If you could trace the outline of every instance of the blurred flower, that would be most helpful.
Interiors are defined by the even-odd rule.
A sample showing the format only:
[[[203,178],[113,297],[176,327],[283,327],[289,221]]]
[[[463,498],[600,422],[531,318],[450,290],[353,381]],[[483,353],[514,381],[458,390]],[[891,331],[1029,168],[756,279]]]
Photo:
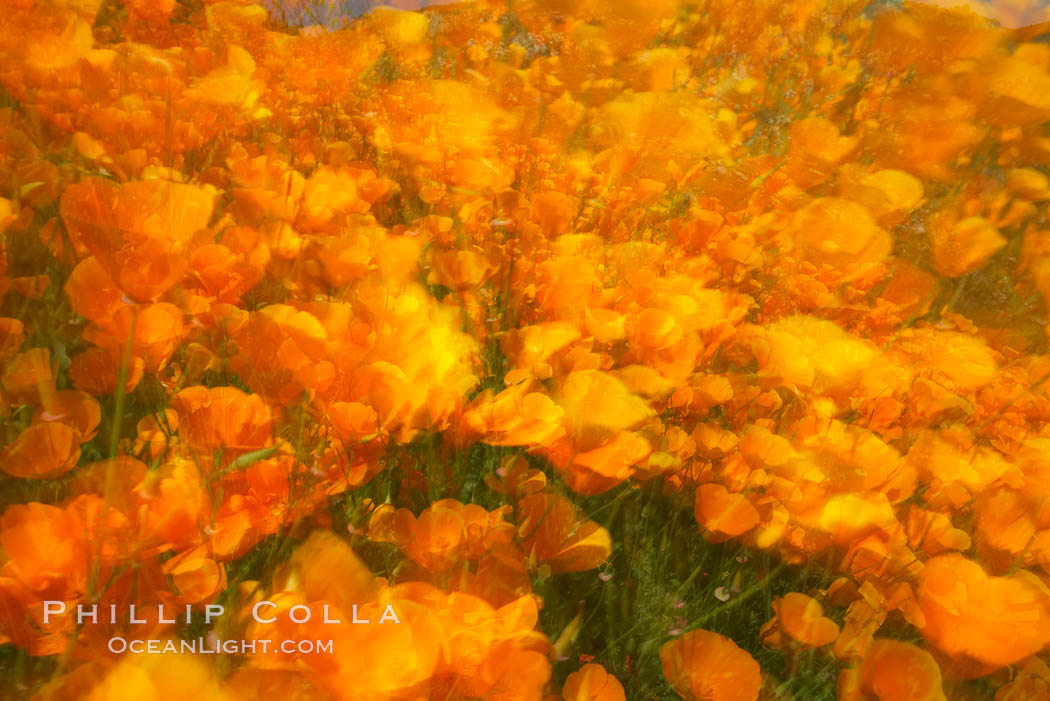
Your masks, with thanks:
[[[664,675],[678,695],[690,701],[754,701],[758,698],[762,680],[758,664],[731,640],[715,633],[703,630],[693,630],[663,645],[659,652]]]

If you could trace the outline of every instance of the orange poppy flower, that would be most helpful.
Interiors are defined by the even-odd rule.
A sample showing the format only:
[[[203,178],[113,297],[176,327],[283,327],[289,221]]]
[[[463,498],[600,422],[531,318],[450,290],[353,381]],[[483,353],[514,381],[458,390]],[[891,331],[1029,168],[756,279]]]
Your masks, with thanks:
[[[236,186],[231,191],[233,202],[231,209],[240,221],[253,226],[261,224],[269,217],[290,221],[294,219],[296,208],[305,188],[305,178],[296,170],[290,168],[286,162],[265,155],[249,158],[244,150],[234,149],[234,153],[227,160]],[[238,233],[248,233],[242,230]]]
[[[6,317],[0,317],[0,362],[5,361],[17,355],[18,351],[25,339],[25,327],[23,322],[17,319]]]
[[[859,539],[849,544],[849,548],[844,558],[843,563],[857,580],[880,579],[891,581],[895,578],[916,575],[922,568],[922,564],[908,547],[903,533],[899,531],[891,536],[877,533]]]
[[[477,698],[487,698],[504,701],[530,701],[540,698],[551,675],[551,665],[544,653],[534,650],[524,649],[517,645],[504,643],[494,646],[486,657],[478,673],[472,676],[464,686],[469,694]]]
[[[848,333],[836,324],[810,316],[797,315],[782,319],[769,326],[754,342],[754,350],[761,372],[765,375],[782,378],[786,384],[809,388],[821,393],[845,389],[854,389],[861,382],[865,372],[870,372],[881,360],[878,350],[870,344]]]
[[[83,526],[66,510],[38,503],[8,507],[0,520],[0,542],[4,555],[0,569],[0,635],[6,642],[14,642],[32,655],[57,655],[66,650],[69,635],[76,627],[70,615],[55,616],[45,623],[43,617],[44,601],[72,602],[80,597],[87,582],[89,556],[84,539]]]
[[[209,557],[210,553],[206,546],[199,547],[187,550],[164,562],[162,572],[171,578],[174,592],[179,596],[179,603],[197,604],[205,601],[209,601],[226,589],[227,582],[224,566]]]
[[[0,382],[8,396],[8,400],[22,404],[35,404],[39,405],[51,400],[55,391],[55,378],[52,366],[50,350],[46,348],[33,348],[22,352],[9,361],[4,369]]]
[[[75,390],[58,390],[46,404],[35,411],[33,417],[33,423],[60,421],[70,426],[79,434],[79,439],[81,443],[87,442],[93,438],[101,419],[101,410],[98,401],[89,394]]]
[[[456,638],[454,631],[445,631],[441,615],[449,596],[425,583],[414,583],[390,589],[384,580],[376,579],[346,543],[330,532],[315,531],[276,574],[270,592],[258,591],[258,598],[274,602],[277,607],[263,611],[277,620],[271,624],[250,623],[245,637],[272,640],[274,646],[281,639],[302,639],[307,636],[333,640],[333,653],[264,655],[252,656],[251,665],[271,669],[310,669],[310,676],[329,691],[333,698],[349,700],[364,692],[371,698],[388,698],[425,682],[449,661],[454,649],[441,643]],[[307,605],[313,614],[309,623],[296,624],[288,614],[292,605]],[[379,625],[378,621],[389,603],[402,623]],[[479,634],[496,630],[482,618],[471,621]],[[322,605],[328,604],[330,617],[342,621],[338,624],[322,624]],[[360,620],[370,620],[372,625],[352,625],[352,608]],[[473,637],[467,631],[459,636],[466,645]]]
[[[530,325],[510,331],[500,339],[501,350],[513,363],[515,370],[509,373],[504,381],[508,385],[517,384],[518,379],[533,376],[542,379],[550,378],[553,373],[552,357],[559,352],[563,352],[582,336],[580,330],[575,323],[557,321]]]
[[[913,266],[902,260],[896,260],[891,263],[892,276],[882,294],[883,299],[899,306],[902,313],[908,316],[925,313],[936,296],[938,291],[938,278],[934,275]]]
[[[589,663],[567,677],[562,689],[562,698],[566,701],[626,701],[625,691],[622,685],[616,677],[608,673],[601,664]]]
[[[840,632],[838,625],[828,618],[823,616],[823,607],[819,602],[804,594],[792,592],[773,601],[774,618],[762,626],[760,637],[765,645],[776,648],[803,648],[822,647],[836,640]]]
[[[118,311],[126,305],[122,292],[96,257],[89,256],[78,263],[67,279],[64,289],[74,310],[82,316],[98,324],[103,324],[110,320]]]
[[[524,550],[550,566],[552,572],[573,572],[587,570],[600,566],[611,555],[612,547],[609,531],[593,521],[578,521],[575,505],[565,497],[550,493],[539,493],[522,497],[517,504],[518,533]]]
[[[354,170],[347,168],[335,169],[322,165],[307,178],[296,222],[304,231],[323,230],[334,217],[345,214],[367,212],[370,207],[370,203],[359,197],[357,184]]]
[[[374,576],[368,566],[354,551],[347,542],[329,531],[314,531],[295,552],[290,560],[291,572],[286,573],[295,578],[305,595],[311,600],[330,601],[343,611],[350,612],[352,604],[373,602],[381,594],[386,582]]]
[[[129,519],[121,512],[110,505],[98,494],[81,494],[65,504],[64,508],[76,521],[91,557],[99,565],[101,573],[107,576],[124,561],[129,557],[131,538]]]
[[[762,679],[758,663],[745,651],[741,649],[731,640],[714,632],[703,630],[694,630],[664,644],[659,653],[664,676],[678,695],[690,701],[757,701],[762,683]]]
[[[466,425],[476,432],[482,434],[484,442],[495,445],[526,445],[549,446],[565,434],[562,424],[564,410],[543,392],[527,392],[527,382],[507,388],[494,396],[490,390],[483,391],[474,401],[464,417]]]
[[[854,136],[843,136],[835,123],[822,117],[812,117],[795,121],[790,126],[790,143],[785,171],[791,179],[804,189],[808,189],[826,180],[840,163],[849,156],[859,143],[859,139]]]
[[[998,372],[996,354],[982,338],[973,335],[931,328],[916,328],[903,331],[894,346],[888,354],[891,359],[910,365],[922,375],[950,390],[958,393],[974,391],[990,383]]]
[[[628,173],[636,178],[660,178],[667,172],[666,165],[673,159],[682,170],[688,170],[706,158],[716,157],[728,151],[729,145],[716,133],[710,111],[703,99],[696,95],[678,91],[669,93],[641,93],[621,95],[603,105],[596,120],[597,133],[595,143],[607,161],[598,163],[608,172],[609,181],[614,182]],[[672,138],[671,134],[688,134],[687,138]]]
[[[887,639],[875,639],[865,653],[860,674],[860,682],[862,689],[879,701],[945,701],[946,697],[942,689],[941,670],[931,654],[909,643]]]
[[[78,390],[94,395],[103,395],[115,392],[120,375],[122,353],[120,349],[92,347],[78,354],[71,359],[69,372],[74,385]],[[139,357],[132,357],[125,371],[125,393],[129,393],[135,389],[143,377],[145,369],[145,361]]]
[[[138,500],[134,491],[142,482],[148,471],[147,465],[139,460],[123,454],[113,459],[100,461],[81,466],[72,477],[71,492],[77,495],[100,495],[111,508],[125,514],[133,514],[137,510]]]
[[[977,518],[975,529],[979,551],[991,563],[999,562],[1006,567],[1012,566],[1013,561],[1032,546],[1037,528],[1036,518],[1040,509],[1015,490],[1005,488],[987,490],[978,496],[977,503]]]
[[[569,313],[589,307],[593,295],[601,284],[590,262],[581,256],[566,256],[541,263],[535,271],[535,293],[537,302],[554,318],[558,318],[561,312]]]
[[[695,518],[702,527],[708,540],[718,542],[747,533],[759,523],[761,515],[745,494],[729,492],[722,484],[706,483],[697,488],[695,502]]]
[[[263,88],[263,81],[253,80],[256,64],[250,53],[243,48],[231,43],[227,48],[226,64],[211,71],[192,82],[184,93],[186,97],[205,103],[216,105],[229,105],[254,116],[265,116],[266,112],[258,112],[255,107]]]
[[[147,472],[135,491],[139,504],[139,524],[144,547],[160,552],[170,549],[183,549],[200,544],[203,539],[204,518],[208,508],[208,496],[202,485],[201,475],[195,463],[184,459],[176,459],[155,470]]]
[[[673,315],[662,309],[648,308],[633,318],[630,331],[632,344],[649,351],[659,351],[670,347],[681,339],[683,332],[682,328]]]
[[[893,509],[885,494],[879,492],[870,494],[847,493],[832,496],[824,505],[819,518],[819,526],[830,533],[837,543],[842,544],[850,543],[873,532],[891,533],[900,528]]]
[[[167,303],[157,303],[138,306],[122,306],[100,325],[94,325],[84,330],[84,339],[100,347],[107,347],[121,358],[130,336],[132,357],[142,360],[145,372],[156,372],[164,368],[182,340],[185,330],[182,311],[174,305]]]
[[[370,270],[375,252],[372,237],[355,229],[351,229],[337,236],[327,237],[317,245],[315,254],[323,269],[326,282],[333,287],[342,287],[365,276]]]
[[[72,237],[86,246],[120,287],[130,296],[141,301],[154,301],[181,279],[188,260],[186,253],[194,235],[206,226],[211,216],[216,192],[211,186],[201,187],[160,180],[135,181],[119,185],[101,179],[89,179],[66,187],[61,200],[61,216]]]
[[[1034,574],[1021,570],[1006,577],[988,576],[980,565],[958,554],[944,554],[927,561],[919,579],[918,602],[927,621],[921,632],[928,641],[950,656],[970,658],[989,665],[1012,664],[1041,650],[1050,642],[1050,591]]]
[[[205,244],[193,251],[189,265],[191,273],[187,276],[186,287],[198,290],[200,294],[210,300],[221,303],[237,304],[244,293],[258,283],[262,277],[263,270],[251,252],[241,253],[221,244]]]
[[[632,476],[652,452],[652,444],[639,433],[632,431],[618,431],[609,438],[599,440],[597,446],[589,449],[589,444],[576,445],[564,438],[543,452],[565,476],[566,483],[578,494],[598,494],[608,491]]]
[[[456,570],[454,579],[449,584],[450,591],[461,591],[483,599],[492,606],[501,607],[518,600],[522,597],[532,593],[532,581],[521,552],[514,546],[497,546],[477,560],[476,566],[472,572],[467,566]]]
[[[94,11],[78,12],[72,8],[55,4],[38,9],[13,13],[0,24],[7,39],[0,46],[0,53],[11,66],[23,66],[36,74],[45,76],[54,72],[72,68],[91,51],[94,45],[92,26],[97,5]]]
[[[422,512],[417,519],[408,509],[400,509],[393,515],[393,535],[408,556],[432,572],[446,571],[464,557],[478,557],[498,543],[509,543],[513,535],[513,526],[502,521],[503,509],[489,513],[479,506],[472,504],[464,505],[454,500],[447,499],[436,502]]]
[[[324,360],[329,335],[318,316],[290,305],[272,304],[250,314],[247,323],[239,325],[233,335],[240,350],[230,361],[230,367],[248,380],[248,385],[271,401],[289,403],[298,399],[304,389],[324,386],[332,380],[333,366]]]
[[[911,547],[920,548],[929,555],[938,555],[952,550],[959,551],[968,550],[971,544],[971,537],[964,530],[954,527],[949,517],[945,514],[924,510],[920,507],[913,505],[909,509],[905,525]]]
[[[993,224],[981,217],[969,217],[960,220],[950,212],[939,212],[930,217],[927,224],[934,261],[938,269],[943,275],[953,278],[971,273],[980,268],[997,252],[1007,244],[1006,238],[1002,236]]]
[[[53,478],[66,473],[75,466],[80,456],[81,436],[77,429],[65,423],[47,421],[34,424],[22,431],[15,440],[0,452],[0,470],[17,477],[41,479]]]
[[[485,482],[492,489],[501,494],[513,497],[529,494],[533,494],[544,490],[547,484],[546,474],[542,470],[531,468],[527,460],[521,456],[507,456],[501,463],[495,474],[485,474]]]
[[[358,402],[333,402],[327,406],[325,416],[338,436],[353,443],[366,442],[380,434],[378,415],[372,407]]]
[[[257,395],[246,393],[235,387],[210,387],[196,386],[181,390],[172,399],[171,405],[178,415],[178,431],[187,443],[195,447],[211,450],[221,448],[234,457],[243,453],[264,448],[272,443],[271,427],[273,420],[271,408]]]
[[[882,170],[871,173],[865,173],[856,167],[843,166],[839,172],[839,190],[842,196],[864,205],[880,226],[888,228],[901,223],[913,209],[919,205],[924,193],[922,182],[914,176],[903,171],[890,169]]]
[[[7,507],[0,519],[0,540],[6,559],[0,569],[4,577],[14,578],[42,599],[69,601],[82,593],[87,583],[89,562],[82,526],[67,512],[54,506],[34,502]]]
[[[556,237],[567,232],[573,217],[579,209],[579,203],[575,198],[555,190],[550,190],[533,194],[528,201],[533,217],[547,236]]]
[[[291,500],[292,483],[305,471],[292,455],[281,454],[274,458],[255,461],[246,467],[226,473],[222,482],[223,501],[215,512],[211,526],[210,541],[215,560],[228,561],[246,553],[267,535],[277,532],[298,516],[306,514],[315,507],[318,499],[323,498],[323,484],[315,485],[315,489],[302,489],[295,500]]]
[[[495,266],[480,253],[470,250],[458,250],[456,251],[443,251],[435,254],[433,267],[428,276],[428,283],[433,284],[437,283],[454,290],[463,291],[480,287],[495,270]]]
[[[849,200],[824,196],[815,200],[797,213],[792,228],[795,238],[795,249],[800,257],[813,263],[829,265],[841,270],[854,269],[864,265],[882,262],[890,253],[893,244],[890,235],[876,223],[869,212],[861,205]]]

